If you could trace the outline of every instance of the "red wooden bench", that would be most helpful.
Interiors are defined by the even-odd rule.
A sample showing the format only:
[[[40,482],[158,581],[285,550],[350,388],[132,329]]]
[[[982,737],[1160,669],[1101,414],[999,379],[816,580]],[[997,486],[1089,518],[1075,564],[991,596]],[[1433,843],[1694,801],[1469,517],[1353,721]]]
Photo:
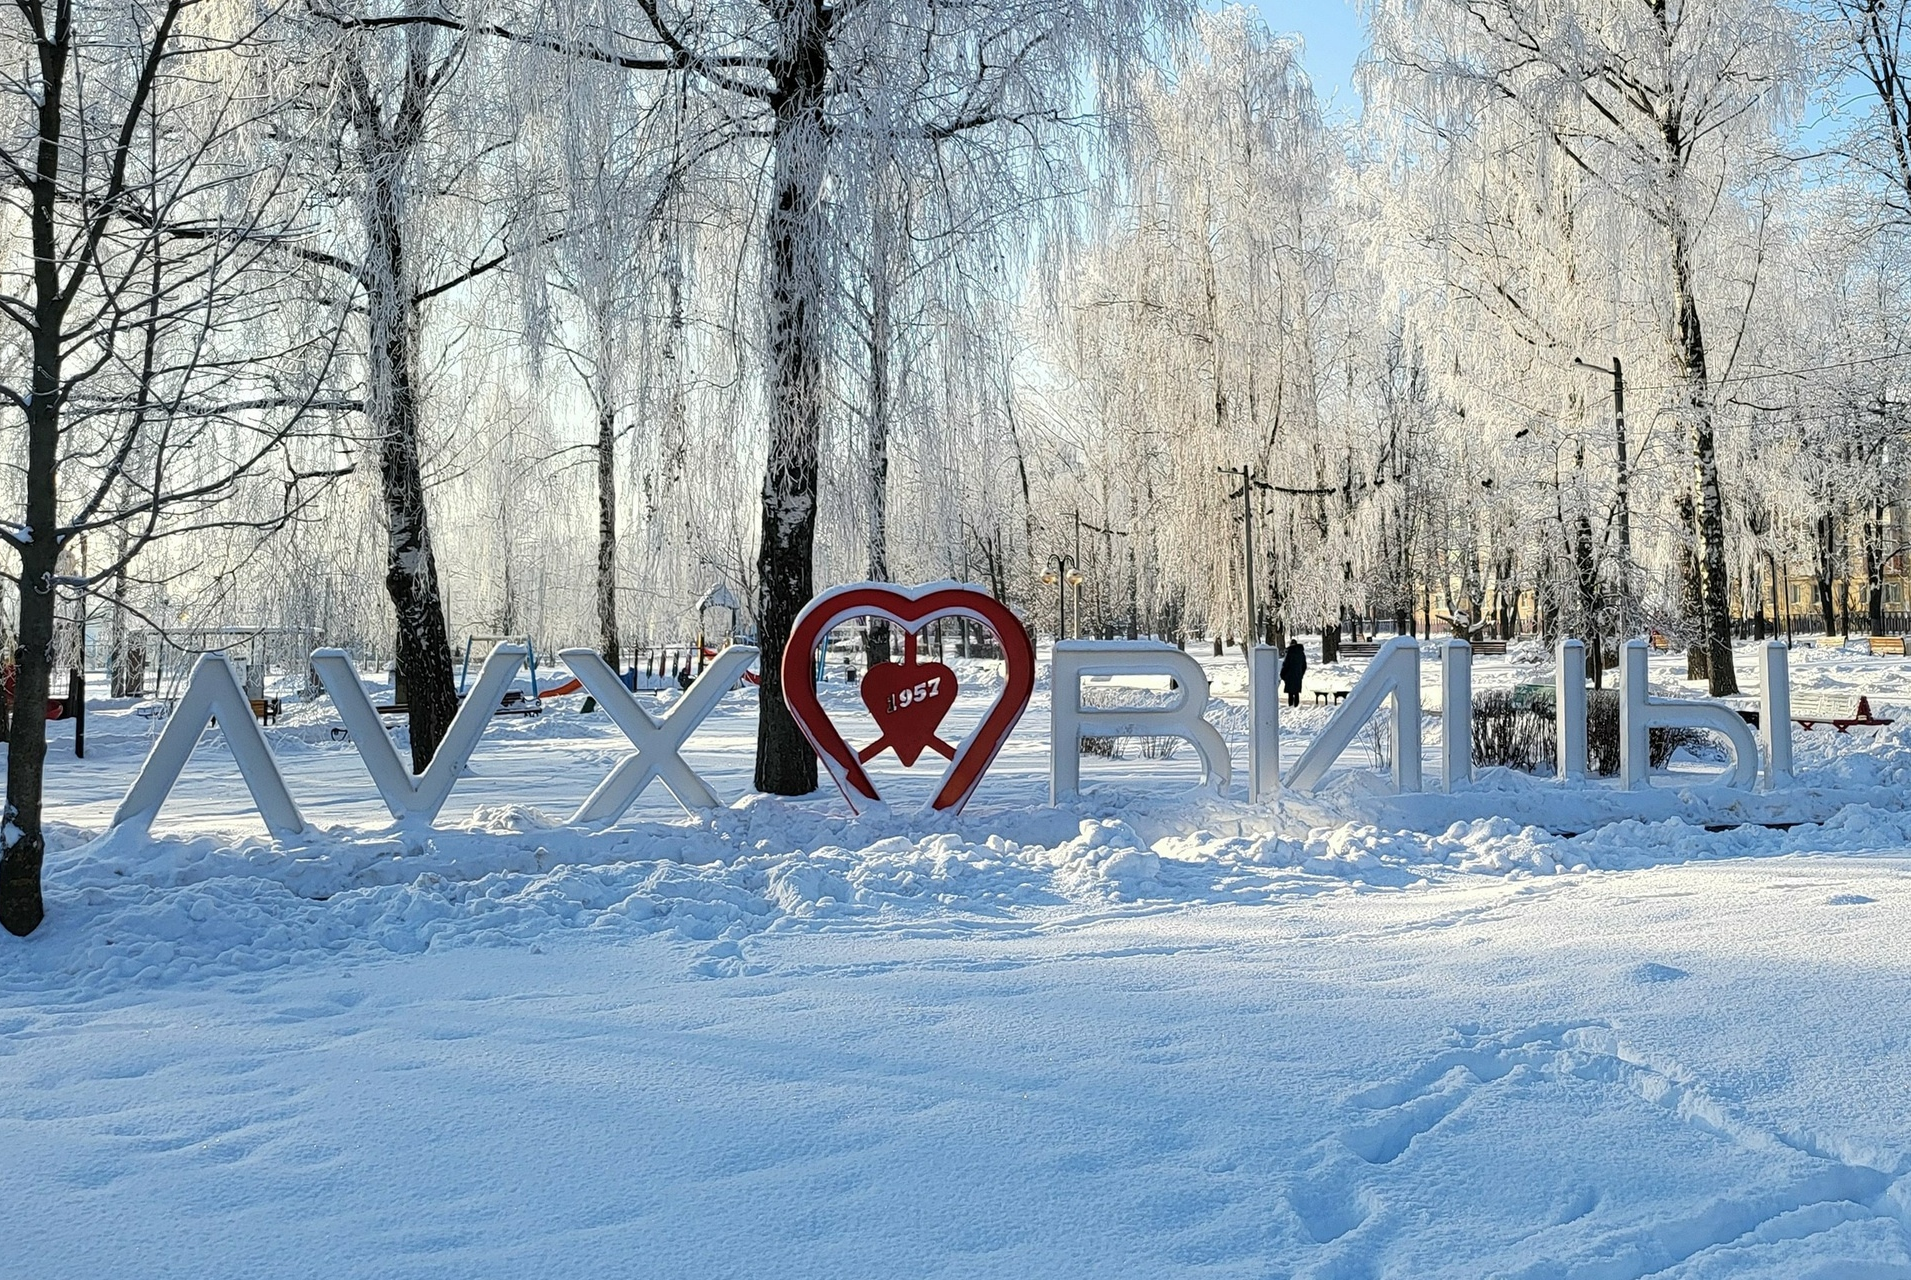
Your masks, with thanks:
[[[1852,727],[1882,727],[1893,723],[1890,719],[1877,717],[1872,710],[1867,696],[1858,696],[1854,707],[1850,699],[1834,695],[1812,697],[1794,697],[1791,708],[1793,721],[1808,731],[1818,724],[1831,724],[1840,734]]]

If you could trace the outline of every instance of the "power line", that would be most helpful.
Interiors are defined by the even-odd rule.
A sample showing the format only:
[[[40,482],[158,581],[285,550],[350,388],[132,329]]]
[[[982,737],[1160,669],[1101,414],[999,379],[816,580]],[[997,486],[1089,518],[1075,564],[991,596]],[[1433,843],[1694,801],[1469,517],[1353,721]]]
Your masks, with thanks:
[[[1711,385],[1718,386],[1770,378],[1801,377],[1814,373],[1866,366],[1911,358],[1911,353],[1894,353],[1879,356],[1825,364],[1790,370],[1777,370],[1728,376]],[[1649,385],[1631,384],[1634,391],[1659,391],[1684,389],[1684,383]]]

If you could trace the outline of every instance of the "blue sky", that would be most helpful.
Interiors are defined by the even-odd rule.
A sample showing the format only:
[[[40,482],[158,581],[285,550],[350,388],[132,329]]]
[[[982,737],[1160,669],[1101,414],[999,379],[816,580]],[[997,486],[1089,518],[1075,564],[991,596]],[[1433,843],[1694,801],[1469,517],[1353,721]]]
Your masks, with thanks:
[[[1304,40],[1303,63],[1324,106],[1343,118],[1354,118],[1359,112],[1360,100],[1352,84],[1352,68],[1366,46],[1365,26],[1350,0],[1244,0],[1260,10],[1271,29],[1278,33],[1298,33]],[[1816,104],[1807,111],[1799,126],[1800,138],[1815,143],[1829,139],[1839,126],[1837,120],[1826,116],[1824,104]],[[1869,101],[1866,86],[1855,79],[1832,96],[1838,104]]]
[[[1366,44],[1363,24],[1347,0],[1256,0],[1256,5],[1273,31],[1299,33],[1305,41],[1303,62],[1323,103],[1332,103],[1338,110],[1351,114],[1358,111],[1358,100],[1351,83],[1353,66]]]

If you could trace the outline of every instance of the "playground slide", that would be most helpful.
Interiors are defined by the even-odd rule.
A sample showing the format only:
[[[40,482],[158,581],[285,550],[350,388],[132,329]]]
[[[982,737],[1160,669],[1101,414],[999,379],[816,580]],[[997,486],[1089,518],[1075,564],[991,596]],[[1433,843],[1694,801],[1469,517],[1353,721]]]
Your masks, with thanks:
[[[581,692],[583,687],[580,681],[573,677],[551,687],[538,690],[537,698],[547,698],[560,697]],[[639,677],[638,672],[634,669],[622,675],[626,687],[634,687]],[[743,679],[750,685],[760,685],[760,674],[752,670],[744,672]],[[717,650],[706,646],[702,652],[702,658],[706,663],[717,657]]]

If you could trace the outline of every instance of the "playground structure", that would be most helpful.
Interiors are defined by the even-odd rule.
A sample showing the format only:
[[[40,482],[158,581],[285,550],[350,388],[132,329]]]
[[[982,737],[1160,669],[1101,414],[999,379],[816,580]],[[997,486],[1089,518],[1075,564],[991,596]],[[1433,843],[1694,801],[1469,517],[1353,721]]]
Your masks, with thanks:
[[[475,633],[468,636],[460,672],[457,692],[460,699],[465,697],[471,670],[473,651],[481,643],[487,646],[479,652],[480,663],[495,648],[501,645],[523,646],[530,677],[531,692],[528,696],[516,689],[505,689],[493,714],[541,715],[543,709],[541,693],[538,684],[537,654],[534,643],[529,636],[484,635]]]
[[[698,600],[698,648],[711,653],[702,622],[703,616],[712,611],[728,611],[727,643],[736,643],[738,636],[738,623],[742,602],[726,583],[718,582]]]
[[[630,666],[619,678],[627,691],[635,693],[683,689],[717,658],[719,650],[706,646],[667,646],[653,647],[639,646],[632,653]],[[537,690],[539,699],[588,693],[586,685],[574,674],[557,684]],[[755,673],[745,671],[741,680],[753,684],[758,681]]]
[[[302,697],[313,697],[319,689],[308,658],[321,639],[316,628],[273,626],[191,627],[135,632],[128,636],[127,651],[151,656],[151,696],[176,703],[195,663],[206,654],[222,654],[234,663],[248,698],[256,702],[276,701],[267,683],[275,667],[290,676],[297,672],[297,683],[290,691]],[[143,657],[137,674],[129,670],[122,678],[126,696],[149,696]]]

